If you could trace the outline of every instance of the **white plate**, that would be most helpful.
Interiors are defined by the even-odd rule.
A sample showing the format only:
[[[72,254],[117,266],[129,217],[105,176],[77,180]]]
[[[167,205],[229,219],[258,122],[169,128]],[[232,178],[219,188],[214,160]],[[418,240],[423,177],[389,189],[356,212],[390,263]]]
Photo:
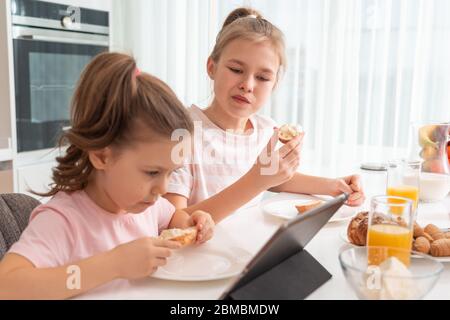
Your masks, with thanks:
[[[184,281],[202,281],[215,280],[227,278],[237,275],[241,272],[250,260],[252,255],[244,249],[237,247],[230,247],[221,249],[209,247],[205,244],[200,246],[192,246],[173,251],[172,256],[168,258],[167,264],[159,268],[152,276],[153,278],[169,280]]]
[[[261,205],[261,208],[264,213],[280,218],[289,220],[298,216],[298,212],[295,205],[300,205],[311,201],[312,200],[325,200],[309,196],[299,195],[299,199],[292,199],[272,201],[269,200]],[[355,208],[351,208],[347,206],[342,206],[333,216],[328,222],[334,222],[347,221],[356,213]]]
[[[357,247],[359,247],[358,246],[352,243],[348,240],[347,233],[347,229],[343,230],[341,230],[339,234],[340,239],[346,243],[352,246]],[[450,257],[432,257],[430,254],[430,257],[440,262],[450,262]]]

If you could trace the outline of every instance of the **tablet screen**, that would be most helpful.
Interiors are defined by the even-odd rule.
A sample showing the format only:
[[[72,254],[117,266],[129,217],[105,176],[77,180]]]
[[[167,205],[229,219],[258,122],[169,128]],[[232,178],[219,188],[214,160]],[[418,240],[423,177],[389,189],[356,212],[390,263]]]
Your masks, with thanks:
[[[225,292],[223,296],[232,291],[241,287],[256,277],[277,265],[294,254],[302,250],[344,203],[348,197],[345,193],[335,198],[325,202],[320,206],[309,211],[281,225],[279,228],[249,263],[241,274],[229,289]]]

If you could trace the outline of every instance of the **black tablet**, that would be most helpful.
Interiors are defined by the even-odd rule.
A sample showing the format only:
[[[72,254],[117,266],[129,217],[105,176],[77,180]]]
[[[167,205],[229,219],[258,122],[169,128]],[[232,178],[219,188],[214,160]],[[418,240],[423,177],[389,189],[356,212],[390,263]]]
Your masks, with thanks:
[[[300,257],[299,252],[300,254],[308,243],[329,220],[344,203],[348,199],[348,194],[343,194],[335,198],[325,202],[321,205],[302,214],[293,219],[282,224],[274,234],[247,265],[243,271],[226,291],[222,294],[221,299],[238,298],[263,299],[264,295],[261,296],[261,286],[270,286],[270,283],[281,284],[286,276],[296,276],[291,274],[287,275],[285,271],[294,266],[290,262],[290,266],[278,267],[281,264],[295,255]],[[307,269],[303,274],[304,277],[309,269],[314,273],[316,269],[319,274],[320,270],[312,264],[317,263],[314,258],[305,252],[310,257],[302,257],[297,260],[295,270],[299,270],[303,268],[301,264],[305,264],[312,263]],[[255,288],[252,288],[251,282],[265,274],[267,274],[262,284],[258,284]],[[312,275],[316,282],[320,282],[320,274]],[[278,288],[281,292],[286,293],[290,288]],[[302,286],[303,288],[310,287],[314,287],[315,284],[307,284]],[[267,297],[272,299],[276,293],[268,293]],[[273,286],[267,290],[278,291]],[[249,287],[248,290],[239,290],[245,286]],[[269,270],[279,269],[279,271],[274,271],[268,274]],[[272,279],[275,277],[282,277],[279,279]],[[323,273],[322,278],[327,276]],[[325,272],[329,275],[327,279],[332,276]]]

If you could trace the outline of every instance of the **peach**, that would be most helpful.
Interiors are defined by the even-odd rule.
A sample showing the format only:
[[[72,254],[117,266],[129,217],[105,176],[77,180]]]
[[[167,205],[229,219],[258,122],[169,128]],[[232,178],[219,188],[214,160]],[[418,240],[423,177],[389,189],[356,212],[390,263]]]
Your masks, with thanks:
[[[437,157],[438,151],[435,147],[428,145],[424,147],[420,153],[420,157],[425,160],[430,160]]]

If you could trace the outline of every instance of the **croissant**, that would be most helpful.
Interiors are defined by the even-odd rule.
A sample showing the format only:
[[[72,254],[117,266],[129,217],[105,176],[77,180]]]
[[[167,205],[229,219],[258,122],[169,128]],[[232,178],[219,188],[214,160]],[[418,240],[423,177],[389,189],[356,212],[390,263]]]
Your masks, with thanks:
[[[366,245],[367,234],[368,218],[368,212],[361,212],[354,216],[348,226],[347,231],[347,235],[350,242],[355,245],[362,246]]]
[[[430,252],[432,256],[437,257],[450,256],[450,239],[440,239],[432,242],[431,245]]]
[[[360,246],[365,246],[367,241],[368,221],[368,211],[358,213],[355,217],[354,216],[348,226],[347,230],[347,234],[349,241],[353,244]],[[374,224],[382,223],[384,220],[384,218],[376,213],[373,218],[374,220]]]

